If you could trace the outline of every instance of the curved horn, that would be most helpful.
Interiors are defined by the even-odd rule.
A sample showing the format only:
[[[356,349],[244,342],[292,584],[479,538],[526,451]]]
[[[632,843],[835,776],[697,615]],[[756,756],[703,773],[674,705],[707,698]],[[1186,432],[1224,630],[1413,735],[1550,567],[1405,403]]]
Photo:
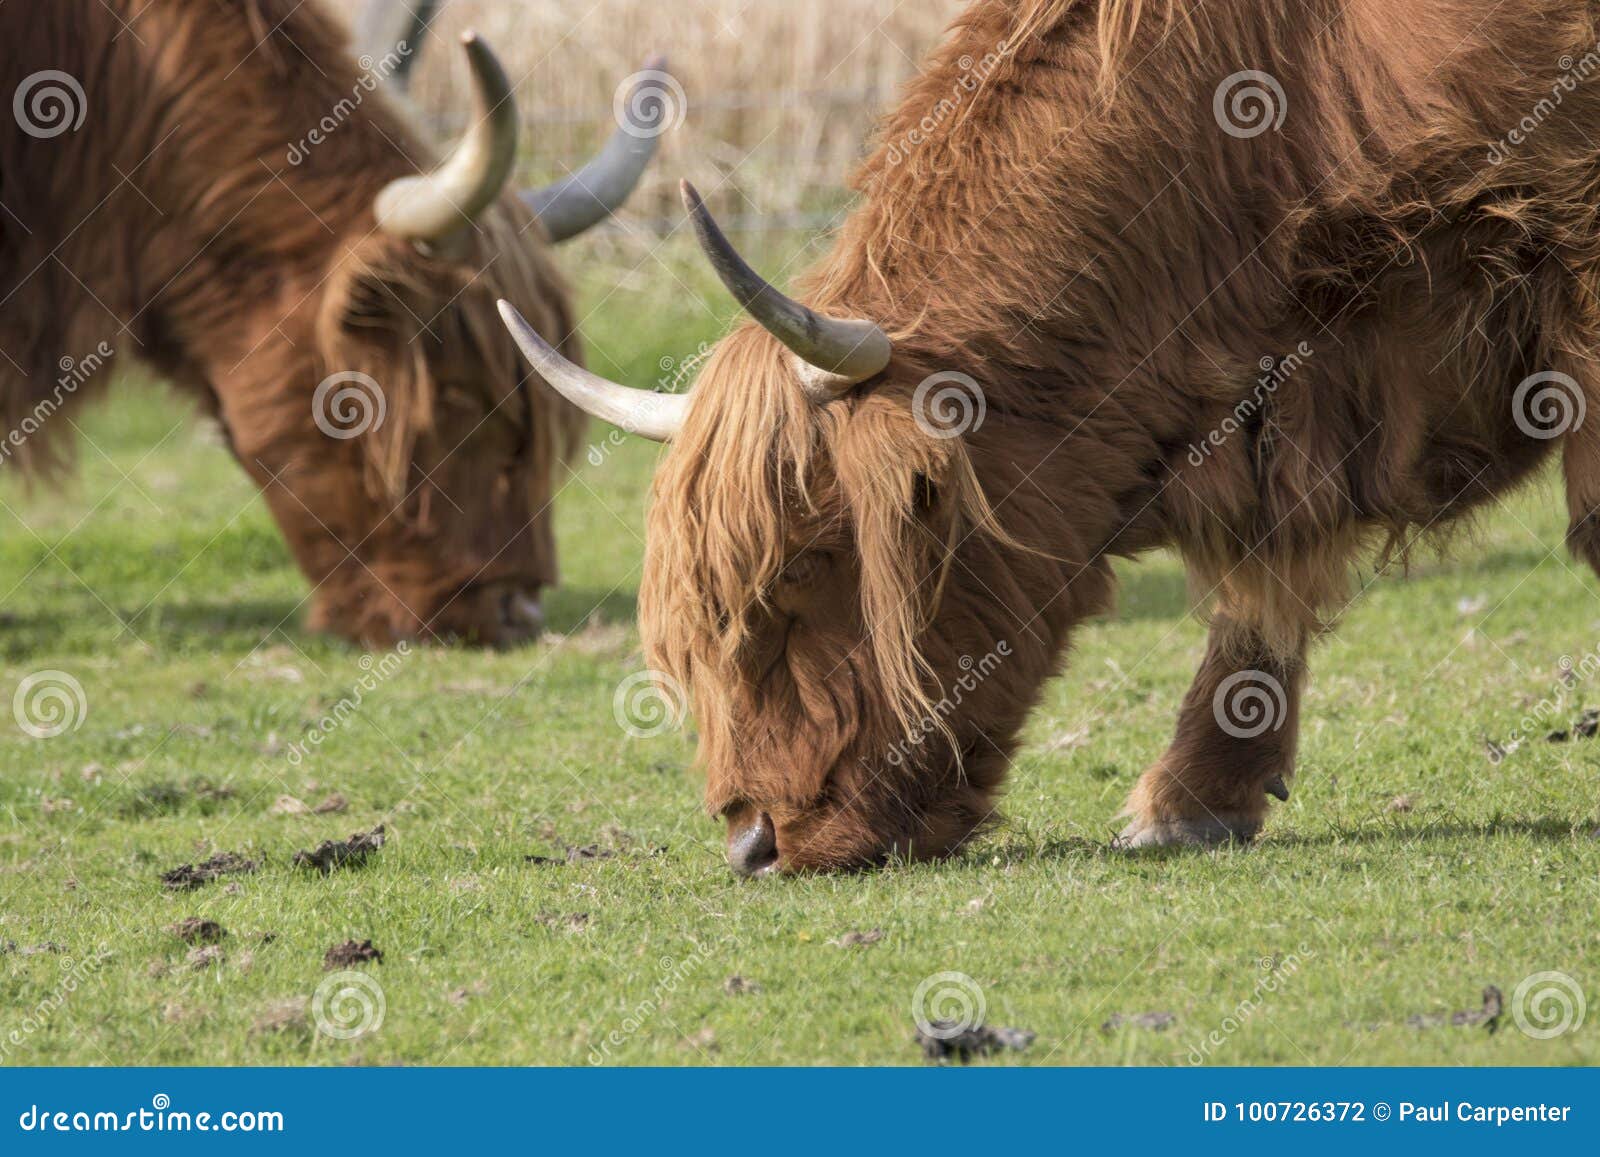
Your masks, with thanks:
[[[600,152],[576,172],[540,190],[523,193],[522,200],[541,222],[549,239],[557,244],[588,230],[615,213],[628,199],[657,151],[661,135],[670,126],[675,98],[681,106],[681,93],[674,78],[666,70],[666,59],[658,55],[648,58],[623,108],[624,122],[614,132]],[[641,108],[659,106],[658,124],[647,120]]]
[[[468,32],[461,37],[471,67],[475,104],[473,124],[448,158],[432,173],[396,180],[383,189],[374,203],[378,224],[385,233],[419,242],[437,241],[465,227],[496,199],[510,175],[516,159],[519,119],[511,86],[496,56],[475,33]]]
[[[505,324],[534,371],[555,390],[588,414],[610,422],[629,432],[657,442],[670,442],[683,425],[689,403],[689,395],[660,393],[631,388],[611,382],[571,363],[545,341],[508,301],[500,300],[499,310]]]
[[[892,359],[892,344],[882,329],[872,321],[824,317],[781,293],[758,275],[739,255],[714,220],[697,191],[685,180],[680,187],[700,244],[723,283],[749,314],[801,359],[808,371],[801,382],[816,401],[830,401],[882,371]]]

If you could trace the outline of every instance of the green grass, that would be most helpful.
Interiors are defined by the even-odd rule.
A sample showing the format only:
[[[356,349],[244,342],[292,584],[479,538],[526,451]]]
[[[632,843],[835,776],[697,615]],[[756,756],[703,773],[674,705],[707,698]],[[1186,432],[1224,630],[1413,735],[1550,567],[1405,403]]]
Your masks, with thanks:
[[[1011,781],[1004,826],[956,861],[863,875],[737,883],[723,866],[718,827],[700,813],[689,734],[632,740],[613,721],[613,689],[641,665],[632,618],[642,545],[641,503],[655,448],[623,442],[564,490],[558,514],[567,584],[549,605],[556,637],[516,653],[417,652],[319,749],[295,763],[286,748],[363,677],[359,653],[301,630],[303,583],[250,484],[166,392],[128,384],[109,405],[76,415],[85,441],[77,480],[60,493],[0,488],[0,948],[0,1063],[584,1063],[605,1046],[616,1063],[918,1063],[910,1004],[920,981],[947,970],[974,978],[992,1023],[1036,1031],[1033,1047],[988,1063],[1187,1064],[1191,1048],[1253,1001],[1209,1057],[1214,1063],[1589,1064],[1600,1062],[1600,1021],[1546,1041],[1517,1030],[1408,1024],[1408,1018],[1479,1007],[1481,989],[1554,969],[1600,996],[1600,840],[1595,839],[1600,742],[1528,743],[1494,766],[1484,748],[1557,687],[1557,659],[1600,646],[1600,585],[1555,549],[1565,517],[1549,485],[1493,513],[1460,557],[1372,583],[1315,659],[1295,794],[1254,848],[1132,858],[1107,850],[1122,796],[1163,745],[1203,643],[1175,560],[1158,556],[1124,569],[1120,610],[1080,630],[1071,672],[1049,687]],[[719,331],[724,305],[685,264],[683,292],[647,310],[643,293],[664,274],[650,263],[613,295],[585,286],[596,364],[642,383]],[[348,938],[375,940],[386,1015],[380,1030],[350,1042],[326,1037],[285,1006],[317,989],[326,948]],[[81,726],[53,739],[30,739],[4,710],[21,679],[46,669],[72,674],[88,701]],[[291,865],[293,852],[382,822],[391,841],[366,867],[323,877]],[[161,871],[221,849],[265,858],[261,871],[178,895],[161,888]],[[196,970],[166,926],[195,915],[227,928],[222,962]],[[349,801],[344,814],[280,816],[268,810],[285,793],[312,803],[336,791]],[[593,843],[619,852],[610,859],[542,867],[524,858]],[[1165,1032],[1105,1022],[1152,1011],[1176,1016]],[[1563,717],[1600,702],[1600,686],[1567,691]],[[879,929],[881,941],[857,948],[830,944],[846,932]],[[735,974],[760,991],[729,993]]]

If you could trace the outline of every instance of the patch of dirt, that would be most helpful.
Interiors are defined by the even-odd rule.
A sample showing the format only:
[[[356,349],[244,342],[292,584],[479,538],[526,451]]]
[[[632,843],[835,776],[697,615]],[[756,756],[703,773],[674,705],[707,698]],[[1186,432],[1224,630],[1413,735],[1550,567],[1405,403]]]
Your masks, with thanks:
[[[552,929],[564,929],[569,932],[580,932],[586,930],[591,918],[587,911],[563,914],[542,913],[536,917],[536,922],[544,927]]]
[[[65,946],[55,942],[46,942],[34,945],[18,947],[15,941],[9,940],[0,941],[0,955],[12,953],[22,957],[28,957],[51,954],[62,954],[68,951]]]
[[[223,950],[218,946],[213,944],[193,949],[187,954],[185,961],[191,968],[197,971],[202,971],[214,965],[220,965],[226,959]]]
[[[1139,1028],[1151,1031],[1164,1031],[1178,1021],[1176,1015],[1170,1012],[1157,1011],[1137,1014],[1114,1014],[1101,1025],[1102,1031],[1112,1032],[1119,1028],[1126,1026]]]
[[[215,944],[224,939],[229,933],[217,922],[196,917],[189,917],[167,926],[164,931],[192,945]]]
[[[360,964],[373,963],[381,963],[383,958],[381,950],[377,949],[370,939],[359,942],[352,939],[329,948],[325,954],[323,963],[324,971],[331,971],[350,968]]]
[[[762,986],[758,983],[750,980],[740,975],[735,974],[726,979],[723,986],[725,993],[731,996],[746,995],[754,995],[762,992]]]
[[[885,934],[882,929],[874,929],[867,931],[851,931],[829,941],[830,945],[841,948],[866,947],[879,943],[884,938]]]
[[[1440,1027],[1447,1025],[1458,1027],[1484,1027],[1491,1035],[1497,1030],[1504,1008],[1503,994],[1497,986],[1489,985],[1482,990],[1482,1008],[1458,1011],[1448,1015],[1441,1013],[1411,1015],[1406,1021],[1407,1026],[1422,1029]]]
[[[344,812],[348,807],[348,802],[342,794],[336,792],[330,794],[313,806],[296,797],[287,794],[278,796],[268,810],[268,814],[279,816],[300,816],[310,814],[335,814]]]
[[[193,890],[227,875],[255,873],[262,865],[262,861],[254,860],[237,853],[219,853],[198,864],[186,863],[163,874],[161,878],[164,886],[170,890],[178,891]]]
[[[379,850],[385,843],[385,825],[380,825],[369,832],[353,834],[347,841],[325,841],[314,850],[297,852],[293,858],[293,864],[318,870],[324,875],[328,875],[336,868],[360,866],[372,854]]]
[[[1021,1029],[981,1026],[952,1033],[953,1022],[935,1021],[928,1027],[933,1031],[917,1030],[916,1039],[927,1062],[943,1064],[953,1059],[965,1065],[975,1058],[1003,1051],[1022,1051],[1029,1047],[1036,1037],[1035,1033]]]
[[[276,1034],[295,1029],[308,1028],[308,1017],[309,997],[299,996],[275,1001],[265,1007],[253,1022],[251,1030],[252,1034]]]

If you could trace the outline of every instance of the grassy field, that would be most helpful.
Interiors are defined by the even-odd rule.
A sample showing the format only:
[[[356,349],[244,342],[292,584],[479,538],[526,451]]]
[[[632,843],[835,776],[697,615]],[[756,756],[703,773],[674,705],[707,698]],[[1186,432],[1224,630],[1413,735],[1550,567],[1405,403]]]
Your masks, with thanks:
[[[632,739],[613,718],[614,689],[641,666],[634,616],[650,446],[608,442],[566,485],[558,509],[567,585],[550,600],[553,636],[516,653],[414,652],[321,747],[298,759],[293,745],[367,675],[359,653],[300,629],[304,585],[248,482],[176,398],[130,382],[110,405],[80,414],[82,471],[64,493],[0,485],[0,700],[41,671],[67,673],[82,687],[84,710],[61,736],[34,739],[0,713],[0,1063],[718,1064],[920,1063],[912,1007],[919,985],[942,972],[996,1024],[1037,1033],[1029,1049],[992,1058],[994,1064],[1593,1064],[1600,1061],[1598,1020],[1545,1040],[1518,1029],[1509,1005],[1520,980],[1550,970],[1600,992],[1600,842],[1596,836],[1600,740],[1545,743],[1544,730],[1494,764],[1533,704],[1553,698],[1563,720],[1600,701],[1600,686],[1563,684],[1557,662],[1600,646],[1600,585],[1556,550],[1564,515],[1548,486],[1496,512],[1454,562],[1420,560],[1408,577],[1357,576],[1365,590],[1315,663],[1296,793],[1255,848],[1133,857],[1108,849],[1122,797],[1163,744],[1203,642],[1176,561],[1161,556],[1124,568],[1120,611],[1081,630],[1075,662],[1032,721],[998,830],[955,862],[856,876],[737,883],[723,865],[719,828],[700,813],[689,732]],[[720,330],[722,302],[684,252],[669,250],[689,291],[662,300],[660,268],[583,288],[598,366],[644,385]],[[383,961],[366,965],[383,1023],[353,1040],[321,1032],[313,1005],[330,946],[371,938]],[[389,842],[363,866],[324,876],[293,864],[294,852],[383,823]],[[163,888],[162,872],[220,852],[237,852],[262,865],[184,893]],[[1498,1033],[1450,1017],[1479,1007],[1488,984],[1507,998]],[[195,916],[227,931],[214,952],[186,944],[167,928]],[[336,813],[279,814],[282,795],[314,806],[336,792],[346,806]],[[614,853],[565,863],[566,847]]]

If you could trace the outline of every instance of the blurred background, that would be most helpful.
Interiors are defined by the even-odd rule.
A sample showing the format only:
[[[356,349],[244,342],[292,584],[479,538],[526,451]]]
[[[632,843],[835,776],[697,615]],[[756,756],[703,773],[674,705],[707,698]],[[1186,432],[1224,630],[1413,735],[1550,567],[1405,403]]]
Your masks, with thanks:
[[[444,141],[459,132],[471,110],[466,68],[455,40],[469,27],[487,37],[516,83],[525,136],[519,180],[532,187],[562,177],[590,158],[616,126],[614,103],[619,87],[653,53],[665,54],[683,95],[656,161],[627,207],[615,220],[562,247],[559,261],[577,287],[585,337],[595,369],[645,386],[660,378],[661,348],[676,346],[679,359],[718,334],[732,311],[686,233],[676,185],[682,177],[694,181],[749,259],[781,285],[812,263],[849,200],[846,186],[877,121],[961,5],[961,0],[926,0],[888,5],[879,0],[686,0],[657,5],[633,0],[443,0],[435,6],[421,0],[430,31],[409,82],[419,116]],[[406,4],[361,0],[342,6],[364,47],[406,36]]]

